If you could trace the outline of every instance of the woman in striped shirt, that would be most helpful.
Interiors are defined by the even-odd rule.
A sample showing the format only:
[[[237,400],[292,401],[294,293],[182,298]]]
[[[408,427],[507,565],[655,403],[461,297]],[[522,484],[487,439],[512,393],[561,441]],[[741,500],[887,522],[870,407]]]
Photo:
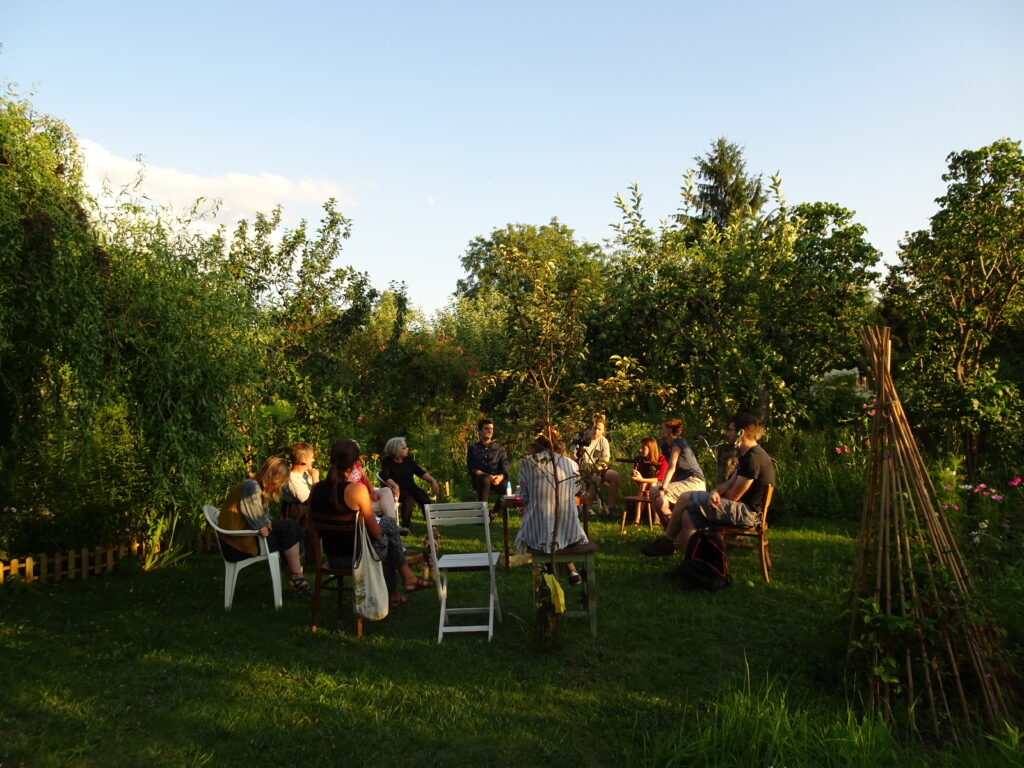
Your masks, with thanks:
[[[546,435],[539,435],[531,445],[529,454],[521,460],[519,474],[521,497],[524,502],[523,521],[515,541],[518,552],[524,552],[528,549],[548,553],[588,541],[577,514],[576,495],[581,491],[579,467],[575,461],[564,455],[564,447],[556,435],[552,432],[550,438]],[[570,563],[570,584],[579,584],[580,576]]]

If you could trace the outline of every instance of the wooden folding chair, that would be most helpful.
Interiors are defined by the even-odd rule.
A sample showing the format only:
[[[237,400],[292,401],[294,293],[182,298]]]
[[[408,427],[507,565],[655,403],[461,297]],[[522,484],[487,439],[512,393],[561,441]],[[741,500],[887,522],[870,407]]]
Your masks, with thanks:
[[[773,497],[774,486],[770,485],[766,489],[760,522],[753,526],[746,527],[742,526],[714,525],[714,528],[722,538],[723,546],[730,544],[749,546],[754,546],[752,539],[757,538],[763,574],[766,583],[770,583],[771,558],[768,547],[768,536],[767,538],[769,508]]]
[[[356,524],[354,518],[349,521],[326,522],[316,520],[312,514],[308,516],[308,531],[311,539],[312,561],[315,574],[312,601],[311,631],[316,632],[322,590],[337,591],[339,618],[344,610],[345,577],[352,577],[351,560],[347,567],[332,567],[323,554],[321,534],[347,534],[354,540],[356,533]],[[357,616],[357,637],[363,637],[363,619]]]

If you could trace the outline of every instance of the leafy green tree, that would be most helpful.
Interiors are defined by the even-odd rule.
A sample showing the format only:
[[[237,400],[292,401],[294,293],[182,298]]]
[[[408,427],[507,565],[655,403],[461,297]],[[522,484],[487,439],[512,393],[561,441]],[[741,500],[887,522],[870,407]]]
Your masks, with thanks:
[[[1000,360],[989,352],[1001,333],[1020,324],[1024,311],[1024,162],[1019,141],[1001,139],[988,146],[949,154],[944,180],[949,184],[928,229],[910,234],[901,249],[900,262],[891,269],[885,288],[886,310],[905,334],[908,356],[904,375],[923,401],[915,411],[941,433],[948,424],[961,439],[971,473],[976,471],[984,434],[1019,435],[1021,421],[1019,388],[1002,374]]]
[[[86,421],[101,397],[104,350],[103,296],[109,271],[108,258],[100,246],[85,209],[80,155],[72,132],[58,120],[36,113],[29,104],[10,92],[0,100],[0,451],[33,430],[33,420],[47,394],[38,382],[66,365],[73,371],[78,407],[66,416]]]
[[[864,240],[864,229],[853,221],[853,213],[837,205],[820,203],[788,207],[782,197],[780,179],[772,177],[773,210],[756,215],[747,204],[731,210],[724,228],[704,216],[700,192],[694,184],[684,187],[681,213],[655,230],[645,222],[640,191],[633,185],[628,200],[621,195],[615,200],[623,216],[618,226],[606,320],[596,331],[595,357],[602,357],[612,350],[636,356],[654,388],[695,425],[711,425],[740,407],[769,410],[775,423],[792,423],[805,413],[814,379],[830,367],[858,359],[856,331],[872,304],[869,289],[878,252]]]

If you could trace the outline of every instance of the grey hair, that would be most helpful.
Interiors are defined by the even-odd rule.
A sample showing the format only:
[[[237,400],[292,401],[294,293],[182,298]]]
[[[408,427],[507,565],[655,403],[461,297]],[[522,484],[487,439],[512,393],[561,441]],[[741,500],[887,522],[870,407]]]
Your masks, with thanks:
[[[402,436],[394,437],[388,440],[385,446],[384,451],[386,455],[392,458],[397,458],[401,453],[403,449],[407,447],[406,437]]]

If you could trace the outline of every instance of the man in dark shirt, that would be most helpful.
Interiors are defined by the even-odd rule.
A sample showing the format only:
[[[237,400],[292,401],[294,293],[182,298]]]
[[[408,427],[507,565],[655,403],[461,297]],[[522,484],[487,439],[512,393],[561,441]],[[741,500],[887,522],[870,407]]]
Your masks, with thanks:
[[[740,411],[731,421],[726,432],[727,441],[738,440],[739,462],[737,470],[730,477],[711,492],[699,491],[681,495],[676,503],[670,522],[664,534],[642,548],[643,553],[652,556],[672,554],[676,550],[684,553],[690,537],[698,527],[718,524],[736,526],[750,526],[756,524],[762,515],[767,487],[777,484],[772,458],[757,444],[764,429],[752,414]]]
[[[496,489],[500,499],[501,486],[509,481],[508,461],[506,451],[500,444],[493,440],[494,426],[490,419],[483,418],[478,421],[479,441],[468,446],[467,453],[467,466],[472,485],[477,494],[479,500],[486,501],[492,489]]]

